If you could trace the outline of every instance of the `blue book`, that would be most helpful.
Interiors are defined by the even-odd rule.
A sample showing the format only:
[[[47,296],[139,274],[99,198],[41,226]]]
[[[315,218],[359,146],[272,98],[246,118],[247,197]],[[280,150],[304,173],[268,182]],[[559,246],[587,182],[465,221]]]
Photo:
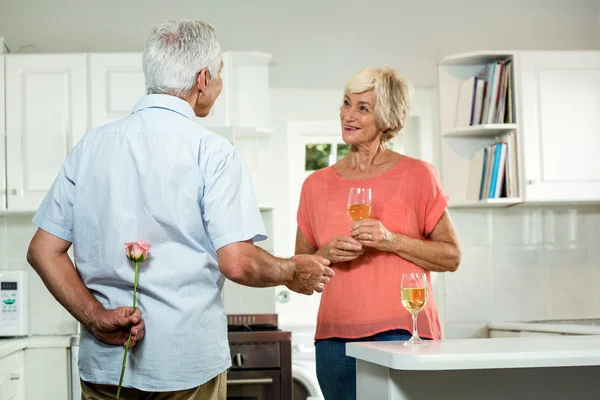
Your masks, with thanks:
[[[497,143],[495,146],[495,151],[494,160],[489,193],[489,198],[495,198],[496,187],[498,176],[498,172],[500,161],[501,147],[501,143]]]

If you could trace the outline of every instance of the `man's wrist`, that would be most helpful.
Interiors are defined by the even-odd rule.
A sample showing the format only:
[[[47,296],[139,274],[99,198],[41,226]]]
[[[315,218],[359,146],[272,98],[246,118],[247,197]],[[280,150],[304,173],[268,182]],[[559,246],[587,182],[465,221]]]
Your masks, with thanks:
[[[90,306],[87,310],[84,311],[81,323],[85,326],[88,330],[93,331],[97,323],[100,314],[105,310],[103,306],[98,302],[94,300],[94,304]]]
[[[298,274],[297,267],[297,262],[292,258],[293,259],[288,259],[284,264],[284,280],[285,280],[284,284],[287,285],[297,279]]]

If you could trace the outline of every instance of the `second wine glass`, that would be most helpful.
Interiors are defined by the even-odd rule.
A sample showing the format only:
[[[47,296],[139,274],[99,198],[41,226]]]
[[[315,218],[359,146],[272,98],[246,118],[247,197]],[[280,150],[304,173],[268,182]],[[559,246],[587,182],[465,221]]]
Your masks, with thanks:
[[[348,197],[347,210],[348,216],[354,221],[359,221],[368,218],[370,214],[371,210],[371,189],[369,188],[351,187],[349,193]]]
[[[403,305],[412,316],[413,326],[413,335],[408,341],[403,344],[408,345],[420,345],[423,343],[418,334],[417,323],[417,318],[419,313],[426,305],[428,297],[428,288],[427,277],[425,273],[408,273],[402,274],[401,285],[401,300]]]

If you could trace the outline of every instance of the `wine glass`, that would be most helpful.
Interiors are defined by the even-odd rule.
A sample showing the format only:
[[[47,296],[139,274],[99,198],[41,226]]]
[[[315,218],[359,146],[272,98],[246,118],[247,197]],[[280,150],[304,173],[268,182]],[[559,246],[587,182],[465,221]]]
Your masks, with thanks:
[[[350,218],[354,221],[359,221],[365,219],[370,216],[371,208],[371,188],[363,188],[351,187],[349,193],[348,200],[347,213]]]
[[[407,346],[411,345],[416,346],[423,344],[423,342],[419,337],[417,327],[417,317],[419,312],[425,307],[428,297],[428,290],[427,277],[425,273],[408,273],[402,274],[401,283],[401,298],[403,306],[411,313],[413,322],[413,336],[403,344]]]

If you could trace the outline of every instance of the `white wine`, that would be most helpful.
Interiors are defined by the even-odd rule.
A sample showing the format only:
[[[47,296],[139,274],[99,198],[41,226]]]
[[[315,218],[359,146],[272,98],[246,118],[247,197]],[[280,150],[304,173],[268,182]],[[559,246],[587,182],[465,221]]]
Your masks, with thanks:
[[[425,286],[425,288],[401,288],[401,298],[403,306],[412,314],[415,315],[423,309],[426,304],[428,296],[428,290]]]
[[[370,215],[371,208],[371,204],[351,204],[353,205],[348,205],[347,210],[348,216],[354,221],[358,221],[362,220],[366,218]]]

